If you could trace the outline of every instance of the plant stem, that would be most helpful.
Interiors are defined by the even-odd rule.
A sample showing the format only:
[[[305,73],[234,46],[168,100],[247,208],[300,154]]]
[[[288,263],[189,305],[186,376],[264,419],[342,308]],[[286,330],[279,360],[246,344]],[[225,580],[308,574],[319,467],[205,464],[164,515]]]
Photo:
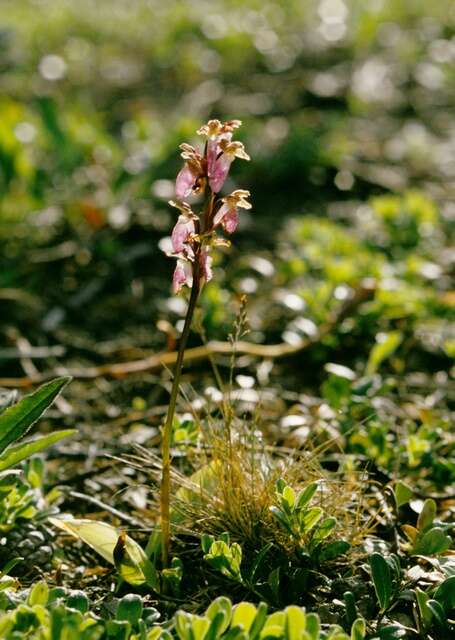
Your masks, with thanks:
[[[194,263],[193,276],[193,283],[178,352],[166,421],[163,428],[161,448],[162,464],[162,471],[160,501],[161,528],[162,540],[161,555],[163,569],[168,566],[170,546],[170,481],[171,459],[170,452],[171,446],[173,422],[178,394],[185,350],[195,309],[200,292],[199,259],[199,253]]]

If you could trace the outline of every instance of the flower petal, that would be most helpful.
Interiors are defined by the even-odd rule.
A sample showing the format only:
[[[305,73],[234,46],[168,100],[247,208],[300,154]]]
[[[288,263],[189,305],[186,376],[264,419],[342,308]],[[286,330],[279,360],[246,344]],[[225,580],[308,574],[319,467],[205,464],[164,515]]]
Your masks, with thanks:
[[[207,248],[201,252],[200,262],[201,260],[201,275],[205,282],[209,282],[213,277],[212,268],[212,258],[209,254]]]
[[[181,201],[187,197],[191,194],[193,186],[195,182],[195,177],[192,172],[188,165],[185,163],[184,167],[180,171],[177,176],[176,181],[176,195]]]
[[[216,161],[209,172],[209,183],[211,188],[214,193],[218,193],[221,189],[226,179],[229,172],[230,167],[235,156],[228,155],[223,153]]]
[[[172,242],[172,246],[174,253],[180,253],[187,250],[186,244],[188,240],[190,235],[195,233],[195,228],[194,221],[188,218],[184,215],[180,215],[174,228],[171,236]]]
[[[193,282],[192,273],[192,266],[189,262],[179,259],[175,268],[173,276],[173,289],[175,293],[179,293],[184,285],[191,287]]]

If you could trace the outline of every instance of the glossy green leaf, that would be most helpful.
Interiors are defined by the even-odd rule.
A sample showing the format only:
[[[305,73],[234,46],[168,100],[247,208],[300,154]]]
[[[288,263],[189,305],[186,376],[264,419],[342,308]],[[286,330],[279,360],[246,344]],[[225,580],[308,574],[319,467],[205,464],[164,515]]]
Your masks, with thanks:
[[[256,606],[254,604],[247,602],[242,602],[235,606],[233,611],[232,618],[231,626],[233,627],[238,626],[242,627],[243,630],[248,631],[252,625],[256,616],[257,612]]]
[[[300,607],[294,605],[292,606],[288,606],[285,610],[285,628],[286,640],[299,640],[301,637],[306,625],[306,618],[305,611]]]
[[[22,398],[18,403],[11,406],[0,414],[0,453],[4,451],[7,447],[18,440],[26,434],[33,425],[53,402],[63,388],[69,381],[70,377],[62,377],[51,381],[43,385],[33,393]]]
[[[421,511],[418,517],[417,523],[417,527],[420,531],[424,531],[431,526],[436,516],[437,510],[436,502],[433,499],[429,498],[425,500],[425,501]]]
[[[363,618],[356,619],[351,628],[351,640],[364,640],[366,631],[366,624]]]
[[[394,496],[397,508],[399,508],[408,502],[413,497],[414,493],[412,489],[406,484],[400,481],[395,484],[394,491]]]
[[[453,609],[455,609],[455,576],[451,576],[442,582],[438,587],[433,595],[433,599],[437,601],[442,605],[444,609],[447,614]]]
[[[49,447],[63,439],[76,433],[76,430],[61,430],[26,442],[11,446],[0,455],[0,471],[3,471],[16,465],[20,462],[41,451]]]
[[[313,482],[300,492],[297,499],[296,508],[300,510],[306,507],[310,502],[316,492],[318,488],[318,482]]]
[[[319,507],[314,507],[304,511],[299,518],[301,531],[303,533],[308,533],[319,521],[323,515],[323,509]]]
[[[381,611],[385,611],[388,607],[392,598],[392,583],[389,566],[383,556],[378,553],[374,553],[369,557],[369,561],[373,583],[377,598]]]
[[[444,529],[438,527],[434,527],[421,536],[418,536],[413,547],[412,552],[415,555],[429,556],[441,554],[451,548],[452,544],[452,540],[450,536],[445,533]]]

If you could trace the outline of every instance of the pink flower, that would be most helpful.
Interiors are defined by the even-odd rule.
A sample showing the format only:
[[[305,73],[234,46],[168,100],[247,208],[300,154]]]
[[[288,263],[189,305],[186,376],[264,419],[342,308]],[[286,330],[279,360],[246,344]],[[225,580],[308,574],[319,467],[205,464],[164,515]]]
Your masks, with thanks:
[[[176,225],[175,225],[171,235],[173,252],[179,254],[191,250],[192,254],[192,249],[187,243],[190,238],[195,232],[195,225],[194,220],[182,214],[178,218]]]
[[[247,160],[251,159],[245,151],[242,143],[237,141],[232,141],[233,131],[238,128],[242,123],[238,120],[233,120],[222,123],[218,120],[211,120],[196,132],[207,137],[207,174],[210,186],[213,192],[218,193],[221,189],[228,175],[231,164],[235,157],[237,157]]]
[[[178,259],[177,264],[174,271],[173,278],[173,289],[176,294],[180,292],[183,286],[191,287],[193,283],[193,276],[192,271],[193,271],[191,262],[182,259]]]
[[[215,215],[213,221],[215,227],[221,224],[224,230],[228,233],[232,233],[236,230],[238,223],[238,208],[251,209],[251,205],[247,200],[250,194],[249,191],[239,189],[234,191],[228,196],[221,199],[223,203],[221,207]]]
[[[195,177],[192,172],[189,166],[185,164],[178,174],[176,180],[176,195],[178,199],[184,200],[192,193],[192,189],[195,182]]]
[[[212,279],[213,275],[212,270],[212,258],[209,254],[209,250],[206,246],[201,252],[200,258],[201,272],[201,276],[204,281],[208,282]]]
[[[204,188],[205,162],[202,156],[198,150],[189,144],[184,143],[179,146],[182,151],[181,156],[186,161],[183,167],[178,174],[176,180],[176,197],[183,200],[192,194],[201,192]]]

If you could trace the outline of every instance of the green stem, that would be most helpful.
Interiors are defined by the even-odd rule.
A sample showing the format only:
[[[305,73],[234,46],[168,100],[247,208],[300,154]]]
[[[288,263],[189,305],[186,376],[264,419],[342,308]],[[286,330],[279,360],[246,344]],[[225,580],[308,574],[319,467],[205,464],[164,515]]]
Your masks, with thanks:
[[[171,459],[170,453],[172,436],[172,430],[182,370],[185,349],[190,331],[192,321],[200,290],[199,259],[199,255],[197,255],[194,265],[193,274],[193,283],[178,352],[166,421],[162,433],[161,453],[162,459],[162,471],[160,501],[161,529],[162,537],[162,565],[165,569],[168,565],[170,546],[170,481]]]

